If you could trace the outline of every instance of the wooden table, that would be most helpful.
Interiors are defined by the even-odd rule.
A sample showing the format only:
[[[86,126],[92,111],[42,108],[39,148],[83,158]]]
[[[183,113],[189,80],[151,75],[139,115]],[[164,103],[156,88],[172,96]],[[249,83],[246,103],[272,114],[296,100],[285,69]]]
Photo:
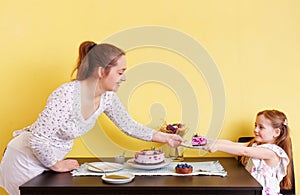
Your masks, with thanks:
[[[71,177],[73,176],[69,173],[56,173],[49,171],[42,174],[34,178],[21,186],[20,187],[21,195],[64,194],[80,195],[97,194],[141,194],[145,195],[152,194],[170,194],[174,195],[181,194],[187,195],[202,194],[208,195],[213,194],[231,195],[240,194],[245,195],[249,194],[256,195],[261,194],[262,186],[239,164],[235,158],[191,158],[185,159],[186,162],[205,161],[214,161],[218,160],[227,172],[229,174],[225,177],[217,176],[136,176],[134,180],[130,183],[118,185],[114,184],[108,184],[103,182],[100,177],[92,176]],[[81,163],[86,162],[91,162],[100,161],[97,159],[86,159],[82,158],[77,160]]]

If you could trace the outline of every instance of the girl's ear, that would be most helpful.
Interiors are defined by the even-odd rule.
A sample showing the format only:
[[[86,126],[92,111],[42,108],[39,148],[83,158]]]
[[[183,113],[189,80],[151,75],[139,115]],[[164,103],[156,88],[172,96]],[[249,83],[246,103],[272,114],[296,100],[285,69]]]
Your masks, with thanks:
[[[103,67],[99,67],[98,70],[98,75],[100,79],[103,77],[104,71]]]
[[[274,137],[278,137],[279,136],[281,131],[280,128],[276,128],[274,131]]]

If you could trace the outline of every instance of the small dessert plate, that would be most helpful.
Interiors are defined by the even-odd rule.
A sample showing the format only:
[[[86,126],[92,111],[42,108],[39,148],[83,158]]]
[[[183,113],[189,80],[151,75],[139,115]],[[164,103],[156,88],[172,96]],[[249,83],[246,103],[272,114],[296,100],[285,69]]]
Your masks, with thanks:
[[[91,164],[91,166],[88,166],[88,170],[90,171],[97,172],[104,172],[106,173],[118,171],[122,169],[123,169],[123,165],[118,163],[106,162],[93,162],[88,164]]]
[[[108,174],[104,175],[101,177],[104,182],[112,184],[123,184],[131,182],[135,177],[136,176],[130,173],[118,173],[117,175],[113,174]]]
[[[198,146],[193,146],[191,142],[192,141],[187,141],[187,140],[183,142],[182,141],[181,146],[193,149],[203,149],[204,145]]]

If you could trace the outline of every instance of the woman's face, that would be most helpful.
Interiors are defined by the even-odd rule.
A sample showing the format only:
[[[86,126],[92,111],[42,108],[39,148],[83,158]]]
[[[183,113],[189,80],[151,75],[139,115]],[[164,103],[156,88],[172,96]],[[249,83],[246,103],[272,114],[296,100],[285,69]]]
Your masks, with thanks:
[[[278,128],[276,128],[272,127],[271,121],[268,119],[263,115],[259,115],[256,119],[254,132],[256,141],[262,143],[274,143],[275,140],[278,135],[279,135],[280,131]]]
[[[118,60],[116,65],[111,67],[110,72],[106,75],[103,76],[103,79],[101,79],[102,83],[102,85],[105,91],[117,91],[121,83],[122,82],[126,80],[125,74],[126,66],[126,59],[124,55],[122,55]]]

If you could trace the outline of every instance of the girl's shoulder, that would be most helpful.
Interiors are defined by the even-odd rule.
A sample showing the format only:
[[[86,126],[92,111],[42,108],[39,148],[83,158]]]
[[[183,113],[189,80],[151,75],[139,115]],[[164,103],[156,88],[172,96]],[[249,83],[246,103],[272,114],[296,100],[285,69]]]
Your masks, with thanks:
[[[273,169],[277,170],[276,175],[276,176],[280,182],[285,175],[286,175],[287,171],[287,167],[290,161],[289,157],[288,156],[284,150],[279,146],[275,144],[262,144],[257,147],[261,147],[268,148],[274,151],[280,158],[280,163]]]
[[[279,146],[275,144],[262,144],[258,145],[253,145],[257,147],[267,148],[275,152],[279,157],[284,158],[288,158],[288,157],[285,151]]]
[[[286,174],[286,170],[290,160],[285,151],[279,146],[275,144],[263,144],[257,145],[256,143],[252,145],[254,147],[267,148],[273,151],[280,157],[280,161],[278,165],[277,165],[275,169],[279,169],[280,170],[277,174],[281,175],[279,176],[281,177],[285,175]],[[261,159],[252,159],[253,164],[257,166],[259,166],[261,161],[264,161]]]

